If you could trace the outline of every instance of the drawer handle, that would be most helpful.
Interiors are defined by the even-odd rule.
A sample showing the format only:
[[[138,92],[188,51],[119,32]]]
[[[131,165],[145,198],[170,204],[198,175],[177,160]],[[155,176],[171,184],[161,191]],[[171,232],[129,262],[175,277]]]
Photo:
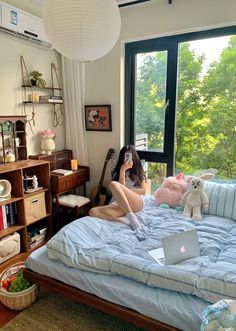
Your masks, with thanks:
[[[31,204],[35,204],[39,202],[39,200],[37,199],[35,199],[31,201]]]

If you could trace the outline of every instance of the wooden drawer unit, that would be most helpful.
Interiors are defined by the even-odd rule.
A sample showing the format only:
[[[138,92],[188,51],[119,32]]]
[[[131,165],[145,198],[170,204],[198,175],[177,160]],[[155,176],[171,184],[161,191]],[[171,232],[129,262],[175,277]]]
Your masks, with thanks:
[[[53,152],[52,153],[51,155],[44,154],[30,155],[29,158],[32,159],[41,159],[45,161],[49,161],[50,163],[50,171],[61,168],[66,169],[70,169],[70,161],[72,158],[72,151],[70,150],[65,149],[65,150]]]
[[[71,190],[74,188],[84,185],[85,185],[86,181],[89,181],[89,167],[83,166],[79,166],[77,170],[72,173],[74,174],[63,176],[65,175],[60,175],[51,173],[51,193],[54,194],[62,194]]]

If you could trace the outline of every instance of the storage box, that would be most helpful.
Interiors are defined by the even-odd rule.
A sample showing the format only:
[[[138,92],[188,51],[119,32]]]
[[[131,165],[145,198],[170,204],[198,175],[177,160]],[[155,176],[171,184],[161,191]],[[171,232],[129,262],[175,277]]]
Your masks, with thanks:
[[[40,192],[42,193],[35,194],[32,196],[28,197],[24,199],[25,217],[26,224],[30,224],[37,220],[42,218],[46,216],[45,197],[45,192]]]
[[[16,232],[1,239],[0,240],[0,263],[2,263],[14,256],[18,254],[20,251],[20,235]]]

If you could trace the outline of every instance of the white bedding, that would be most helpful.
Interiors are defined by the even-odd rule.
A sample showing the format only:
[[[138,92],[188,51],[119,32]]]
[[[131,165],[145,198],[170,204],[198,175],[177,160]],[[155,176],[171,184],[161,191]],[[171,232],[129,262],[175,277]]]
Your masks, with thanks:
[[[196,297],[172,291],[149,287],[139,282],[118,276],[110,275],[104,275],[96,273],[84,271],[73,268],[69,268],[63,263],[53,261],[48,259],[46,245],[31,253],[27,260],[26,264],[28,268],[40,274],[48,276],[85,291],[96,295],[111,302],[130,308],[145,315],[185,331],[199,331],[203,312],[209,303]]]
[[[82,218],[69,224],[56,234],[47,244],[48,257],[53,260],[61,261],[70,267],[98,273],[118,275],[132,279],[149,286],[172,290],[196,296],[210,302],[215,302],[224,298],[236,298],[236,223],[231,219],[209,215],[205,215],[200,223],[184,217],[174,209],[167,209],[158,208],[153,196],[145,196],[145,210],[137,214],[140,220],[144,225],[143,229],[133,232],[130,227],[122,224],[89,217]],[[162,267],[152,260],[147,251],[161,246],[161,238],[172,233],[193,229],[197,229],[199,237],[201,256],[190,260],[184,261],[176,265]]]

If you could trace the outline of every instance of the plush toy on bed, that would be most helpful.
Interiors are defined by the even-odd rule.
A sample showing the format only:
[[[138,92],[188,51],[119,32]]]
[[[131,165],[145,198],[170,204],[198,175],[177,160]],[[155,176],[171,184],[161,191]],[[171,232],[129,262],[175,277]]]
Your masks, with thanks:
[[[214,174],[209,173],[205,173],[198,177],[189,177],[190,179],[189,187],[187,191],[182,195],[180,202],[184,207],[183,214],[184,216],[192,218],[197,221],[202,220],[201,211],[202,206],[205,211],[207,211],[208,210],[209,204],[208,198],[205,192],[204,193],[205,180],[209,180],[213,178],[214,178]]]
[[[181,173],[176,176],[171,176],[166,178],[162,184],[162,186],[155,191],[154,196],[158,206],[165,208],[175,208],[180,207],[180,199],[181,197],[186,191],[187,184],[182,173]]]

